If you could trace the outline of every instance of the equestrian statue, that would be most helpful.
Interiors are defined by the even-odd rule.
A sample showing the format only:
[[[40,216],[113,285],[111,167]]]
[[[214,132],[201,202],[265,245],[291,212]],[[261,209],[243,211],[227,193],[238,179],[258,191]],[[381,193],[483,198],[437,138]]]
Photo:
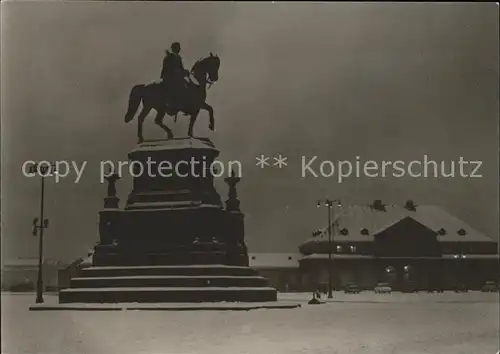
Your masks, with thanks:
[[[208,57],[198,60],[189,71],[184,68],[180,53],[181,47],[178,42],[174,42],[166,53],[163,63],[161,74],[161,81],[156,81],[146,84],[140,84],[133,87],[129,96],[128,110],[125,116],[125,122],[131,122],[138,110],[140,103],[142,103],[142,110],[138,116],[138,128],[137,132],[139,143],[143,142],[142,126],[145,119],[151,110],[155,109],[157,113],[154,122],[165,131],[168,139],[173,139],[173,131],[162,122],[166,114],[174,117],[176,123],[179,112],[190,117],[188,136],[192,137],[194,124],[201,109],[206,110],[209,114],[209,129],[213,131],[215,127],[213,107],[205,102],[208,88],[218,80],[218,73],[220,65],[219,57],[210,53]]]

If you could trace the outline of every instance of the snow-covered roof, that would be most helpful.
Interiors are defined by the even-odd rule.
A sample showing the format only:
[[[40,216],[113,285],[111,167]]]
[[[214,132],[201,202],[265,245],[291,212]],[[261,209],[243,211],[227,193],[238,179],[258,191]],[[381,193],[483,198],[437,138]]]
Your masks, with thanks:
[[[371,255],[351,254],[338,254],[332,253],[332,259],[374,259],[375,257]],[[313,254],[306,255],[300,258],[300,261],[305,260],[325,260],[329,259],[329,254],[319,254],[315,253]],[[464,258],[471,259],[498,259],[499,257],[498,255],[486,254],[467,254]],[[430,259],[434,259],[438,258],[447,259],[456,259],[455,255],[445,254],[439,257],[413,257],[411,258]],[[406,257],[383,257],[392,259],[397,258],[408,258]]]
[[[255,268],[298,268],[299,265],[298,260],[300,259],[301,255],[297,253],[249,253],[248,255],[250,267]]]
[[[423,205],[415,206],[414,211],[398,205],[385,205],[382,210],[377,209],[370,205],[344,205],[346,206],[336,207],[334,219],[337,218],[337,223],[333,223],[332,228],[336,242],[348,241],[346,242],[373,241],[373,236],[406,218],[411,218],[428,228],[436,232],[438,241],[443,242],[449,241],[462,242],[493,242],[495,241],[449,213],[439,206],[429,205]],[[317,235],[309,238],[302,244],[313,243],[320,243],[328,241],[327,227],[317,232]]]

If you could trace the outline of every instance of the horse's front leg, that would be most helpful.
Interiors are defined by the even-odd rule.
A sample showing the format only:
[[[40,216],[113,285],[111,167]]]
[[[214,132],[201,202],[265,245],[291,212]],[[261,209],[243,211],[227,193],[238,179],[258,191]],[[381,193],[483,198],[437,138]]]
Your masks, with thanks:
[[[154,122],[158,125],[167,133],[167,137],[168,139],[172,139],[173,137],[173,133],[171,129],[163,123],[163,119],[164,119],[166,113],[165,110],[159,110],[155,119]]]
[[[143,123],[148,114],[151,109],[150,108],[148,109],[144,108],[138,117],[138,129],[137,133],[138,139],[138,143],[142,143],[144,141],[143,134]]]
[[[198,110],[193,111],[192,115],[191,113],[190,121],[189,125],[188,134],[189,137],[193,137],[193,128],[196,120],[199,113],[200,109],[196,109]]]
[[[209,114],[209,120],[210,118],[209,125],[209,129],[213,131],[215,130],[215,126],[214,113],[213,107],[205,102],[202,106],[201,108],[205,109]]]

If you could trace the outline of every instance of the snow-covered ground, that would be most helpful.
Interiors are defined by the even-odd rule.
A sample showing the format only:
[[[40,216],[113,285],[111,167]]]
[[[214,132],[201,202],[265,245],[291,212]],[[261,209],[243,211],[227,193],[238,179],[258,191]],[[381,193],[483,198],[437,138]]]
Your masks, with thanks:
[[[335,294],[335,301],[319,305],[307,305],[310,294],[281,294],[281,299],[302,302],[301,308],[283,310],[279,309],[244,311],[108,311],[28,311],[35,298],[34,294],[2,294],[2,353],[75,354],[153,353],[158,354],[295,354],[299,353],[352,354],[419,354],[428,353],[451,354],[495,354],[499,348],[499,314],[498,295],[473,292],[462,294],[406,294],[376,295],[368,292],[357,295]],[[46,303],[56,303],[56,296],[45,295]]]

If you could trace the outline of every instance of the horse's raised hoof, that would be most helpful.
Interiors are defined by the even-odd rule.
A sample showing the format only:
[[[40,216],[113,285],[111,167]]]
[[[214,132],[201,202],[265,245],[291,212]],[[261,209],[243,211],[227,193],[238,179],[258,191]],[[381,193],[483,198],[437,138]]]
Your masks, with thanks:
[[[125,123],[127,123],[131,121],[134,117],[133,115],[125,115],[125,120],[124,118]]]

